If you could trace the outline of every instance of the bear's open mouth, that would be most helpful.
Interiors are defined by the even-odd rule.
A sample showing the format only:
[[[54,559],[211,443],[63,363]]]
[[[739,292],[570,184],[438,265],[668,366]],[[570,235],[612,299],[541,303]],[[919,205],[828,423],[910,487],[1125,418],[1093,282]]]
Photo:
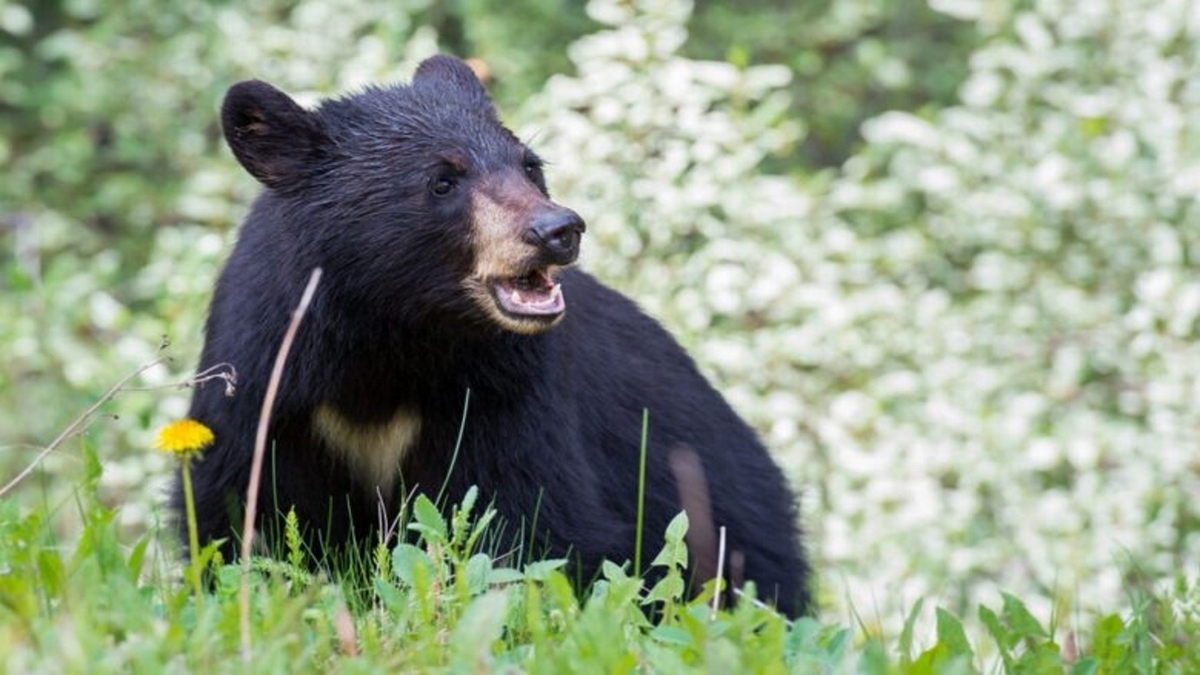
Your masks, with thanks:
[[[553,318],[565,311],[565,304],[560,285],[553,280],[548,269],[535,269],[527,274],[517,277],[498,279],[491,284],[492,291],[498,306],[507,313],[523,317]]]

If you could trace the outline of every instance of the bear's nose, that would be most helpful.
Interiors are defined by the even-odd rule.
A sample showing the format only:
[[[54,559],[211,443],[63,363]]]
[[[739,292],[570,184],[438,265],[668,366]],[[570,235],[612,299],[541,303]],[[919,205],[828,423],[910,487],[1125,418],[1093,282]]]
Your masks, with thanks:
[[[534,217],[524,236],[526,242],[536,246],[547,256],[547,263],[563,265],[568,264],[577,259],[581,235],[586,229],[585,221],[572,210],[562,207],[557,207],[541,213]]]

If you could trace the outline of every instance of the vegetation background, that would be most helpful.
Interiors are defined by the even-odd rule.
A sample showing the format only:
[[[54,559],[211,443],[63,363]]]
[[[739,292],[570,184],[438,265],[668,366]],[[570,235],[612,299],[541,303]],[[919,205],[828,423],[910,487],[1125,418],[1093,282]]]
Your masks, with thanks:
[[[1191,0],[839,0],[765,0],[696,4],[681,0],[541,0],[365,3],[348,0],[200,1],[0,0],[0,436],[0,476],[11,476],[117,380],[155,356],[165,335],[175,362],[144,374],[145,388],[184,381],[198,356],[207,295],[256,188],[224,148],[215,114],[225,88],[242,78],[263,78],[309,102],[368,83],[406,80],[420,59],[439,50],[482,59],[493,73],[492,93],[511,124],[550,160],[551,191],[590,221],[583,266],[638,301],[680,337],[739,410],[757,425],[802,495],[804,523],[819,577],[823,615],[873,634],[896,635],[917,600],[962,614],[1014,592],[1038,619],[1075,627],[1165,593],[1179,612],[1195,617],[1200,538],[1200,213],[1200,4]],[[156,428],[186,412],[187,390],[123,391],[84,434],[104,464],[94,489],[130,538],[157,527],[170,458],[148,452]],[[23,512],[40,509],[68,547],[81,528],[79,511],[65,507],[88,469],[77,444],[66,444],[10,495]]]

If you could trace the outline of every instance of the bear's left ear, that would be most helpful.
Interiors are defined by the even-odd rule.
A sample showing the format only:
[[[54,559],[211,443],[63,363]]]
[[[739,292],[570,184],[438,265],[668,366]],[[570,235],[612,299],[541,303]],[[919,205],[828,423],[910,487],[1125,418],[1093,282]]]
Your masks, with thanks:
[[[490,107],[491,101],[483,84],[473,70],[463,60],[447,55],[436,55],[423,61],[418,67],[413,79],[413,85],[418,87],[451,85],[455,90]]]
[[[263,184],[272,188],[282,188],[304,174],[308,168],[320,155],[327,138],[315,114],[303,108],[287,95],[266,82],[251,80],[238,83],[229,89],[222,104],[221,118],[224,135],[233,153],[246,170]]]

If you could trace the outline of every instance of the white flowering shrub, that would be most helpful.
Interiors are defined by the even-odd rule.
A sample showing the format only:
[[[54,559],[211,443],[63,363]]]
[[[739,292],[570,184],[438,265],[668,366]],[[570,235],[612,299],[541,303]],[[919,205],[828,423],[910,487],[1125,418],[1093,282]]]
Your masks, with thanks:
[[[1200,118],[1200,8],[1194,3],[1127,0],[1099,5],[1045,1],[1011,15],[993,3],[940,1],[935,7],[976,22],[990,38],[973,59],[960,104],[925,118],[888,112],[864,126],[865,147],[829,182],[760,175],[759,161],[796,140],[798,123],[779,119],[784,106],[775,95],[789,75],[782,69],[690,61],[677,56],[690,4],[683,0],[593,0],[590,15],[610,27],[571,48],[579,75],[553,79],[524,112],[529,138],[552,160],[552,189],[590,222],[584,265],[635,298],[677,332],[741,411],[757,423],[804,495],[804,517],[826,604],[895,629],[913,602],[923,596],[962,612],[1006,589],[1045,614],[1119,607],[1134,589],[1200,563],[1200,510],[1190,496],[1200,493],[1200,334],[1200,279],[1190,264],[1200,253],[1200,138],[1187,123]]]
[[[926,120],[894,112],[864,127],[869,144],[827,195],[828,219],[854,230],[881,282],[898,295],[891,330],[905,338],[887,340],[883,360],[859,364],[866,381],[842,395],[862,396],[870,413],[854,431],[852,446],[896,458],[885,473],[896,483],[899,513],[923,503],[924,514],[889,526],[873,559],[904,555],[909,561],[961,601],[977,601],[994,587],[1037,591],[1064,602],[1058,609],[1113,607],[1146,581],[1194,567],[1200,559],[1197,506],[1200,411],[1196,408],[1200,280],[1189,267],[1200,233],[1195,197],[1200,187],[1200,140],[1184,124],[1200,111],[1200,84],[1195,77],[1200,44],[1200,11],[1193,4],[1126,1],[1107,6],[1046,2],[998,22],[992,44],[975,55],[960,104]],[[853,514],[854,490],[871,490],[870,481],[852,485],[830,509]],[[836,450],[826,471],[844,476]],[[888,389],[898,377],[908,390]],[[880,578],[867,574],[863,589]]]

